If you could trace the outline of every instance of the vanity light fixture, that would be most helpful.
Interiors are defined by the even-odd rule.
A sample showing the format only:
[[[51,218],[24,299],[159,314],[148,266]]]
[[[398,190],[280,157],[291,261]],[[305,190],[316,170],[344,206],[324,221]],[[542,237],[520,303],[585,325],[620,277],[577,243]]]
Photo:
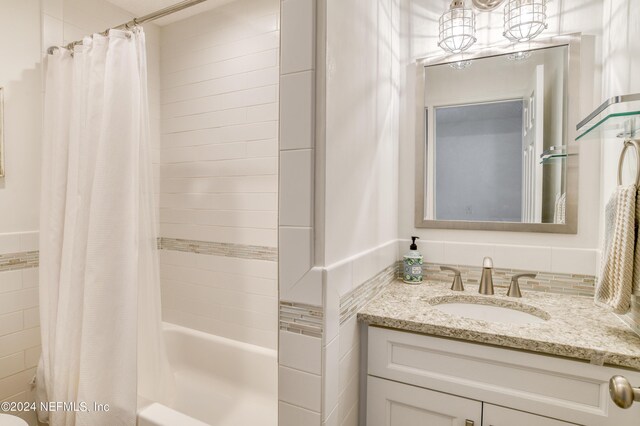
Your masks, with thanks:
[[[532,40],[547,28],[546,0],[507,0],[504,10],[504,31],[503,35],[512,42],[524,42]]]
[[[503,35],[512,42],[517,43],[527,42],[535,38],[548,27],[546,6],[547,0],[472,0],[473,7],[466,8],[464,0],[452,0],[448,10],[442,14],[439,20],[439,33],[438,46],[449,53],[460,53],[468,49],[477,41],[476,32],[476,18],[474,9],[480,12],[491,12],[506,2],[504,9],[504,28]],[[519,60],[527,58],[526,52],[519,52],[509,59]]]
[[[460,53],[466,50],[476,42],[476,20],[474,12],[472,8],[466,8],[464,4],[464,0],[453,0],[448,11],[444,12],[439,19],[439,39],[438,46],[449,53]]]

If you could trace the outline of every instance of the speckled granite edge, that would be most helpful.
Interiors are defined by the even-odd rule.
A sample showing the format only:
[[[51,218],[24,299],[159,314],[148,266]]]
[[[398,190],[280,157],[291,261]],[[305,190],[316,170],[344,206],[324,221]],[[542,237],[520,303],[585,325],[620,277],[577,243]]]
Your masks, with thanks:
[[[526,292],[523,298],[515,302],[548,313],[550,320],[540,324],[508,324],[475,320],[444,314],[431,306],[439,301],[454,301],[488,299],[492,305],[498,306],[514,302],[504,296],[481,296],[476,294],[477,288],[468,288],[468,294],[462,294],[448,290],[440,283],[430,283],[419,286],[408,286],[397,281],[388,285],[386,289],[358,313],[358,319],[371,325],[509,348],[588,361],[598,365],[607,364],[640,370],[640,337],[615,315],[593,305],[592,300],[584,297],[554,295],[536,292]]]
[[[487,332],[480,332],[470,331],[462,332],[458,329],[439,325],[433,325],[403,320],[395,320],[385,317],[377,316],[364,313],[358,313],[358,320],[363,321],[373,326],[378,326],[430,335],[457,339],[472,342],[523,350],[545,354],[585,360],[598,365],[609,364],[622,366],[640,370],[640,358],[633,359],[615,354],[609,354],[595,350],[568,345],[552,344],[546,344],[537,340],[528,339],[521,337],[513,337]]]

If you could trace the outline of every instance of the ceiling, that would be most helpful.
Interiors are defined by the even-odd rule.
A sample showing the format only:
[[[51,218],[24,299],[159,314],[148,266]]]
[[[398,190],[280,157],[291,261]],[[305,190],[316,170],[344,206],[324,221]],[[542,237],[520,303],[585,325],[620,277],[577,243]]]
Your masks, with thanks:
[[[184,0],[105,0],[129,12],[134,16],[139,17],[183,1]],[[208,0],[196,5],[154,21],[157,25],[166,25],[170,23],[184,19],[190,16],[196,15],[204,11],[213,9],[232,0]]]

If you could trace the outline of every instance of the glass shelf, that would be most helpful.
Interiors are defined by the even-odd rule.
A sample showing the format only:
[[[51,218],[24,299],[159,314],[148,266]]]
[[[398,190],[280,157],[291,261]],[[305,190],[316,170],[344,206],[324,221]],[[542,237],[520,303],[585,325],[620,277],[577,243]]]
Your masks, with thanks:
[[[639,134],[640,126],[640,94],[631,94],[629,95],[617,96],[610,99],[601,105],[577,125],[577,129],[578,135],[575,140],[583,140],[592,139],[632,137]]]
[[[555,164],[564,160],[570,155],[566,154],[554,154],[556,155],[545,156],[547,157],[541,159],[539,163],[543,165],[550,164]]]
[[[540,155],[540,164],[549,164],[556,163],[560,161],[565,159],[569,156],[566,145],[561,145],[557,146],[553,146],[548,149],[544,151]]]

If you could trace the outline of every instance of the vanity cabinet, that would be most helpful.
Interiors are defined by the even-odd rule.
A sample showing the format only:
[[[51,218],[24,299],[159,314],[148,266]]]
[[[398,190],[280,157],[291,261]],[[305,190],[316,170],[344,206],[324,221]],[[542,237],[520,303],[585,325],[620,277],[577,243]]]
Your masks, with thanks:
[[[369,376],[368,381],[368,419],[367,426],[479,426],[483,425],[496,426],[534,426],[569,426],[573,424],[558,420],[498,406],[414,386]]]
[[[516,425],[525,426],[529,425],[534,426],[569,426],[575,424],[554,419],[520,411],[485,403],[483,406],[482,424],[490,426],[514,426]]]
[[[555,426],[575,424],[584,425],[620,426],[640,424],[640,404],[635,404],[629,409],[619,409],[611,400],[608,393],[608,382],[611,376],[618,374],[624,375],[633,383],[640,383],[639,372],[546,355],[370,326],[363,330],[367,347],[367,380],[361,382],[366,400],[366,426],[424,425],[479,426]]]
[[[482,417],[482,403],[477,401],[409,385],[369,376],[367,385],[368,401],[367,426],[407,426],[411,425],[422,426],[480,426]]]

